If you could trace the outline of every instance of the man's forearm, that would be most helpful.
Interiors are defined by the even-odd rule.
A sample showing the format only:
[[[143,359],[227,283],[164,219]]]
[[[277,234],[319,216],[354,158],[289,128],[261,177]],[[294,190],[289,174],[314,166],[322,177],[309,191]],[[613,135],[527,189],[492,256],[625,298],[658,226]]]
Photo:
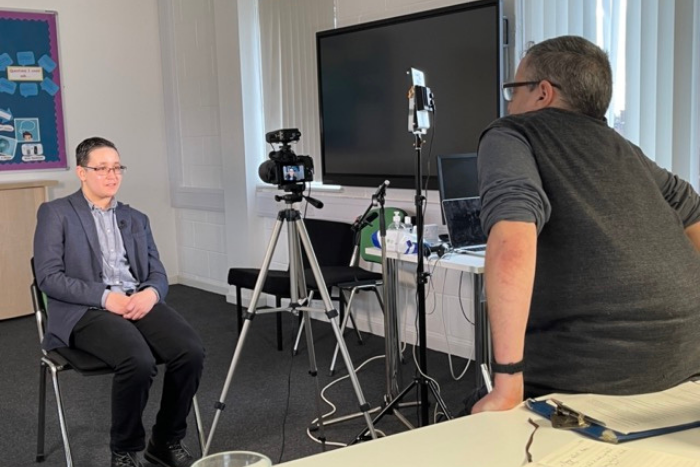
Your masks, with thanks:
[[[537,237],[535,225],[531,223],[502,221],[493,226],[489,235],[485,274],[489,319],[491,327],[494,361],[501,364],[507,364],[521,361],[523,357],[525,333],[534,282]]]

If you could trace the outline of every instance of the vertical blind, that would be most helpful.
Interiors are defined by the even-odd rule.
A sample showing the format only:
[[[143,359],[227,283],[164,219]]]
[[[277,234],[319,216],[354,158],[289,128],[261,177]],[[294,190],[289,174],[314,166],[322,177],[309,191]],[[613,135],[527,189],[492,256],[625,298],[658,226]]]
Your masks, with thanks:
[[[697,135],[700,129],[698,113],[700,42],[700,0],[685,0],[680,2],[665,0],[516,0],[516,56],[520,57],[531,44],[550,38],[567,34],[584,36],[608,52],[613,69],[614,88],[612,103],[607,115],[609,124],[631,141],[640,146],[650,158],[698,187],[700,151]]]
[[[298,128],[302,133],[301,139],[294,149],[296,154],[310,155],[314,158],[316,171],[321,173],[319,109],[317,86],[316,47],[315,39],[317,31],[334,28],[335,12],[333,0],[259,0],[259,15],[265,132],[283,128]]]

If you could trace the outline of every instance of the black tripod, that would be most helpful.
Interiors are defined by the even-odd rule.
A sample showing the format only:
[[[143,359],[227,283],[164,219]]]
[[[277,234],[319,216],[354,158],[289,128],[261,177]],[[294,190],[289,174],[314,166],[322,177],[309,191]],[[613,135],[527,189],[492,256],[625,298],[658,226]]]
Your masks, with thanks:
[[[322,202],[303,196],[304,184],[285,185],[286,195],[275,196],[276,201],[284,201],[288,207],[279,211],[250,302],[249,308],[245,314],[245,321],[239,337],[219,401],[215,405],[216,411],[210,433],[203,451],[203,456],[207,455],[222,411],[225,407],[225,401],[234,372],[240,358],[241,351],[249,330],[250,324],[257,313],[256,306],[264,285],[283,224],[287,222],[287,227],[290,269],[290,293],[291,299],[289,307],[280,309],[267,309],[260,312],[265,313],[286,311],[295,312],[302,312],[309,356],[310,374],[314,378],[317,392],[316,405],[319,423],[320,439],[325,443],[323,420],[321,412],[321,401],[310,316],[309,312],[325,312],[330,322],[357,398],[360,410],[367,422],[367,430],[373,439],[377,437],[368,411],[370,406],[365,400],[353,365],[338,325],[338,311],[334,309],[307,231],[300,213],[293,205],[305,198],[316,207],[322,207]],[[302,245],[316,281],[318,291],[324,303],[325,309],[310,308],[302,262]]]

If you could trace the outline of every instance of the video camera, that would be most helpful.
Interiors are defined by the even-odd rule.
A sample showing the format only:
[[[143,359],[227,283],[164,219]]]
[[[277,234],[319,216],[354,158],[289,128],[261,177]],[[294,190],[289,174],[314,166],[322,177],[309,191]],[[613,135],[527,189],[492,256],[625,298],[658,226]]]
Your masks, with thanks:
[[[266,183],[275,184],[281,188],[287,185],[296,184],[313,181],[314,170],[312,158],[310,156],[296,155],[291,148],[290,144],[298,142],[301,136],[301,132],[295,128],[293,129],[282,129],[266,133],[266,141],[273,146],[273,150],[269,154],[269,160],[262,163],[259,167],[258,173],[261,180]]]

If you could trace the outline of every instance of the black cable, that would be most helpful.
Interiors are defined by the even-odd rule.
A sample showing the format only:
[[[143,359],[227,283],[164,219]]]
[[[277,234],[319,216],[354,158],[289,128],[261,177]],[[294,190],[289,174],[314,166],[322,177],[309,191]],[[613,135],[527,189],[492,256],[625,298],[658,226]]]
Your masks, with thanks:
[[[308,200],[304,200],[307,202],[305,202],[304,213],[302,217],[304,219],[306,219],[307,215],[308,206],[309,204]],[[307,188],[308,186],[308,192],[306,196],[309,197],[311,196],[311,183],[308,183]]]
[[[280,452],[277,464],[281,463],[285,447],[286,429],[286,420],[287,420],[290,402],[291,390],[291,379],[293,367],[295,359],[292,357],[290,361],[288,376],[287,381],[287,397],[282,421],[281,442]]]

